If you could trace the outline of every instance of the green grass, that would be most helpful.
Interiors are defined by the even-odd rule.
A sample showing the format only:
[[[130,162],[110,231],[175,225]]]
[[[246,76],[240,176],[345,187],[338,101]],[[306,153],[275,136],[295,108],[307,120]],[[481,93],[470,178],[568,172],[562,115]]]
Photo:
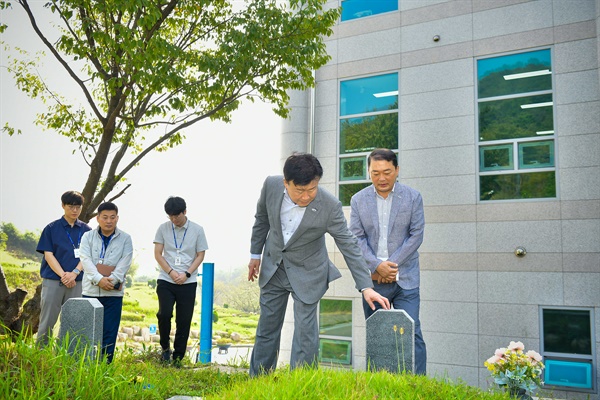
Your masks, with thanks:
[[[207,395],[204,399],[242,400],[249,399],[283,399],[374,400],[392,399],[407,400],[420,399],[427,400],[440,400],[457,399],[464,400],[487,399],[509,399],[508,395],[501,393],[489,393],[462,383],[456,384],[430,378],[408,374],[393,374],[386,372],[357,372],[349,370],[323,369],[299,369],[292,371],[282,369],[271,375],[236,384],[215,394]]]
[[[253,343],[259,316],[258,314],[252,314],[229,308],[225,308],[216,306],[215,309],[217,312],[219,317],[217,322],[213,324],[213,333],[218,332],[226,332],[229,334],[236,332],[240,334],[244,343]]]
[[[28,292],[25,302],[35,295],[35,289],[42,281],[39,273],[40,261],[35,262],[31,260],[19,258],[4,250],[0,250],[0,263],[3,269],[10,292],[18,288],[22,289]]]
[[[5,337],[0,339],[0,398],[5,399],[137,399],[165,399],[177,395],[204,396],[227,388],[237,381],[245,381],[249,378],[246,373],[236,373],[228,374],[220,372],[215,367],[193,368],[189,363],[180,368],[174,368],[160,363],[160,353],[156,350],[139,352],[130,348],[117,353],[114,361],[110,366],[98,360],[69,355],[65,348],[56,342],[43,349],[38,349],[31,338],[18,337],[14,344]]]
[[[65,348],[56,342],[43,349],[37,348],[31,338],[18,337],[14,344],[4,336],[0,341],[0,398],[21,399],[165,399],[178,395],[201,396],[205,399],[298,399],[359,400],[407,399],[441,400],[510,399],[505,393],[486,393],[479,389],[462,384],[454,384],[421,376],[325,369],[299,369],[292,371],[281,369],[270,375],[250,379],[246,371],[222,372],[213,366],[198,367],[186,361],[181,369],[160,364],[160,353],[155,349],[140,351],[129,348],[118,352],[112,364],[108,365],[98,360],[69,355]]]

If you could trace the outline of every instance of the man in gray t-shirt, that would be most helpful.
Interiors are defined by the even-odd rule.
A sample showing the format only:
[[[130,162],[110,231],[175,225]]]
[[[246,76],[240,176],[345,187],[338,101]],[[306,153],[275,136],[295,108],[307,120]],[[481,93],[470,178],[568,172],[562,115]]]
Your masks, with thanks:
[[[164,208],[170,221],[160,225],[156,233],[154,241],[154,248],[155,258],[160,267],[156,290],[159,301],[159,308],[157,315],[163,361],[169,362],[172,354],[174,363],[179,364],[185,355],[196,296],[197,278],[197,269],[204,259],[205,251],[208,247],[203,228],[186,217],[186,205],[185,200],[179,197],[170,197],[166,202]],[[170,341],[171,321],[175,304],[176,306],[176,329],[173,353],[170,348]]]

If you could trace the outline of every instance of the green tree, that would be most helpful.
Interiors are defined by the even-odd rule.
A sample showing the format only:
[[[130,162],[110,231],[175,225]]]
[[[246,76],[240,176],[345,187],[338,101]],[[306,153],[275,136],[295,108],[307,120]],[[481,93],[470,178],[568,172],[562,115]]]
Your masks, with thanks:
[[[332,28],[339,16],[339,9],[323,10],[324,0],[291,0],[284,5],[274,0],[253,0],[238,8],[239,3],[223,0],[49,0],[42,11],[34,10],[28,0],[0,0],[0,10],[16,4],[26,12],[32,28],[80,91],[78,99],[67,99],[55,88],[48,87],[37,62],[29,54],[9,55],[8,70],[12,75],[18,88],[31,97],[45,101],[47,110],[37,115],[36,124],[65,136],[75,143],[89,167],[89,175],[82,191],[87,200],[80,218],[87,223],[94,215],[94,211],[101,202],[113,200],[122,195],[129,186],[123,186],[125,175],[151,151],[164,151],[181,143],[187,128],[204,119],[229,121],[231,112],[238,108],[242,99],[260,99],[273,104],[274,113],[287,117],[288,90],[302,90],[315,84],[312,72],[330,60],[322,37],[332,34]],[[41,13],[51,13],[60,20],[58,40],[50,39],[57,32],[44,32],[38,21]],[[2,129],[11,135],[21,131],[8,123]],[[3,25],[0,32],[12,27]]]
[[[6,233],[2,231],[0,231],[0,250],[6,250],[7,245],[8,237]]]
[[[40,254],[36,252],[37,244],[41,233],[35,233],[30,231],[26,231],[22,233],[11,223],[2,222],[0,225],[1,236],[7,238],[0,240],[0,243],[4,244],[6,250],[19,256],[35,260],[39,260]]]

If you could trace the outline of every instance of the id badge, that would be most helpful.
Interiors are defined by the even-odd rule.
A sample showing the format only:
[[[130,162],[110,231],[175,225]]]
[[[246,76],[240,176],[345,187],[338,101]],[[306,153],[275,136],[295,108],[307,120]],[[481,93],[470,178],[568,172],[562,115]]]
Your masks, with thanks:
[[[178,255],[175,259],[175,265],[177,266],[181,265],[181,257],[179,256]]]
[[[79,248],[75,248],[74,251],[74,257],[76,258],[80,258],[80,250]]]

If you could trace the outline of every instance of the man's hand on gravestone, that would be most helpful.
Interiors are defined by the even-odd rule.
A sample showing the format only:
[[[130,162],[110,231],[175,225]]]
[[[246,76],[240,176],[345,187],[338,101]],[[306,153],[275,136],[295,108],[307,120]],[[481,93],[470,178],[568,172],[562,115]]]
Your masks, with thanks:
[[[371,288],[366,288],[362,293],[365,300],[373,311],[376,308],[374,304],[376,302],[380,304],[382,308],[387,310],[390,309],[390,305],[389,301],[386,297],[382,296],[373,289]]]

